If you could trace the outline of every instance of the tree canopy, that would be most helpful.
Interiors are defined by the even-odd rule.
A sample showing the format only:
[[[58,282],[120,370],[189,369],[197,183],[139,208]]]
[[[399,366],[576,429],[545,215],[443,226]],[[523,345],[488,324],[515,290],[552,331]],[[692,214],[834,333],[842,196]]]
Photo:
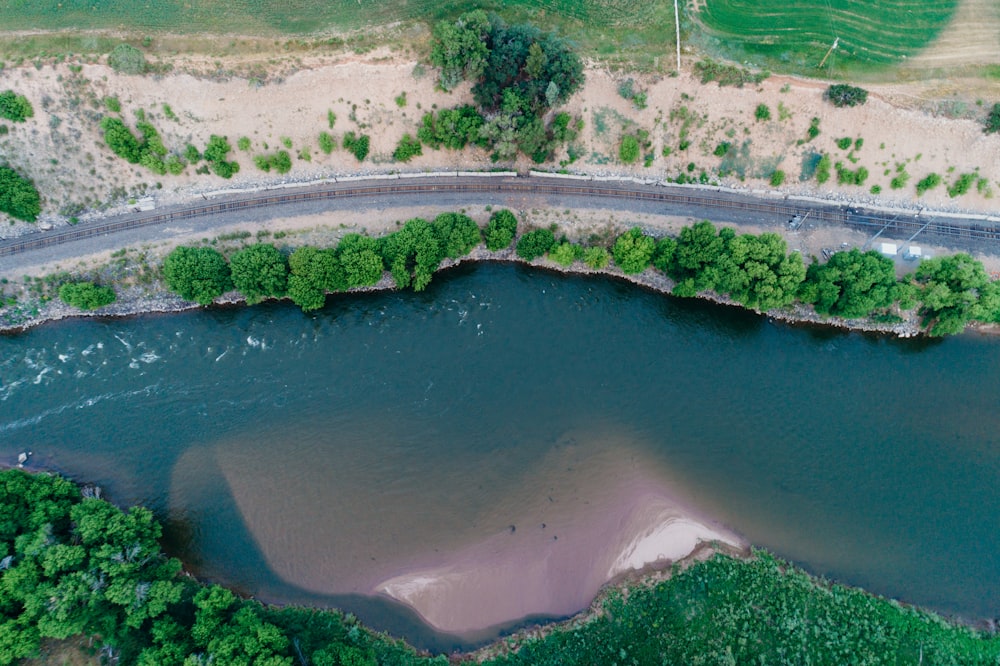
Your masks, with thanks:
[[[208,306],[215,298],[233,287],[230,268],[224,257],[215,248],[205,247],[191,247],[181,246],[172,251],[164,260],[163,269],[165,278],[170,289],[186,299]]]
[[[287,287],[288,271],[288,261],[273,245],[265,243],[257,243],[235,253],[230,259],[230,266],[233,284],[247,299],[248,303],[256,303],[267,297],[279,297],[285,295]]]
[[[489,250],[496,251],[509,247],[516,234],[517,226],[517,220],[515,215],[510,211],[506,209],[502,209],[493,213],[488,223],[485,234],[486,245]]]
[[[922,302],[921,313],[931,335],[947,335],[961,332],[970,320],[985,321],[996,321],[1000,315],[1000,297],[996,283],[991,282],[982,264],[967,254],[961,253],[952,256],[940,257],[922,261],[915,274],[915,280],[921,289],[920,298]]]
[[[634,227],[617,238],[612,249],[612,255],[616,264],[625,274],[635,274],[643,272],[650,265],[656,246],[656,240],[650,236],[644,234],[641,228]]]
[[[813,304],[817,312],[848,318],[855,318],[868,316],[877,310],[889,307],[896,299],[898,291],[894,265],[891,260],[874,251],[862,252],[856,248],[846,252],[835,252],[826,263],[814,263],[809,266],[805,281],[800,291],[802,301]]]

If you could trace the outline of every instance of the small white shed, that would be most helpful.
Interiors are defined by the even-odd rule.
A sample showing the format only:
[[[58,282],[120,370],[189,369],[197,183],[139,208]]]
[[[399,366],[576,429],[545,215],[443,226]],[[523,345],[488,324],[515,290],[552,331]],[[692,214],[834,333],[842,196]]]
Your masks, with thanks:
[[[880,244],[880,253],[884,255],[889,257],[893,257],[897,255],[898,251],[897,245],[894,243],[884,243],[884,242]]]

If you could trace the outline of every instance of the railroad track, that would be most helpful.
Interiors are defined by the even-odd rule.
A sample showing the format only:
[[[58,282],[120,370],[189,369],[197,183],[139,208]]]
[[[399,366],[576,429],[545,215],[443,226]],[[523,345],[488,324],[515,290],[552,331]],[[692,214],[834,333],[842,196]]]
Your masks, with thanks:
[[[74,241],[156,225],[215,215],[277,207],[298,203],[319,202],[340,199],[444,193],[480,193],[567,196],[660,202],[665,205],[736,211],[789,219],[810,210],[810,220],[867,231],[882,229],[891,236],[909,235],[923,228],[922,234],[954,239],[1000,241],[1000,227],[952,219],[945,220],[925,217],[865,213],[840,205],[784,201],[776,203],[745,196],[684,190],[678,188],[601,185],[578,182],[555,182],[532,178],[501,179],[477,179],[473,181],[407,182],[381,182],[346,187],[332,186],[302,191],[280,193],[266,192],[229,200],[181,207],[161,212],[139,213],[30,238],[0,242],[0,257]]]

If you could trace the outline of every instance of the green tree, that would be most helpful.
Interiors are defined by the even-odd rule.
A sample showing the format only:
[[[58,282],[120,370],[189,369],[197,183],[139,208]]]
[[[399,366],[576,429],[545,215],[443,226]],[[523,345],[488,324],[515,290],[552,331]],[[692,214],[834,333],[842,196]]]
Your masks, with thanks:
[[[450,91],[462,81],[466,79],[478,79],[486,68],[489,51],[486,38],[490,30],[490,24],[485,12],[480,9],[462,14],[455,22],[440,22],[435,26],[430,58],[432,63],[440,69],[439,86],[446,91]]]
[[[467,255],[471,250],[482,242],[482,234],[477,224],[468,216],[458,213],[442,213],[435,218],[433,226],[435,232],[440,241],[445,256],[455,259]]]
[[[197,302],[203,305],[208,305],[218,296],[232,288],[232,284],[230,268],[224,257],[214,248],[206,247],[189,247],[181,246],[172,251],[164,260],[163,269],[168,287],[183,298]]]
[[[616,264],[625,274],[637,274],[643,272],[650,264],[657,245],[656,240],[652,237],[644,234],[640,227],[633,228],[619,236],[612,247],[612,255]]]
[[[267,297],[279,297],[285,295],[287,289],[288,271],[288,261],[273,244],[257,243],[234,253],[230,259],[230,266],[233,284],[246,298],[248,303],[253,304],[259,302]]]
[[[359,234],[347,234],[340,242],[337,248],[337,254],[345,272],[346,283],[349,287],[370,286],[375,284],[381,279],[384,269],[382,258],[378,252],[378,244],[376,240]]]
[[[519,239],[516,248],[516,252],[518,256],[525,260],[530,261],[547,253],[555,244],[555,239],[552,231],[545,229],[536,229],[525,234]]]
[[[992,299],[985,299],[982,304],[979,297],[984,294],[992,296],[994,287],[990,286],[990,280],[982,264],[967,254],[961,253],[956,255],[922,260],[915,274],[916,283],[921,288],[920,297],[922,304],[920,312],[931,335],[942,336],[961,332],[970,320],[991,321],[997,317],[998,312],[984,306],[992,304]]]
[[[421,291],[430,283],[433,274],[446,254],[444,240],[436,227],[422,218],[415,218],[406,222],[400,230],[380,239],[380,253],[392,276],[397,287],[402,289],[412,285],[414,291]]]
[[[494,251],[502,250],[509,247],[516,235],[517,225],[517,220],[514,214],[506,208],[493,213],[486,228],[485,237],[487,249]]]
[[[807,272],[806,279],[800,290],[800,298],[805,302],[813,304],[817,312],[847,318],[857,318],[871,315],[875,311],[889,307],[895,301],[897,293],[894,262],[874,251],[862,252],[855,248],[847,252],[837,252],[825,263],[812,263]]]
[[[435,113],[431,111],[424,114],[421,121],[421,125],[417,133],[417,138],[428,146],[436,150],[444,147],[453,150],[462,150],[468,143],[479,144],[483,142],[480,132],[485,120],[474,107],[466,105],[452,109],[444,109]]]
[[[232,149],[226,137],[212,134],[203,154],[203,158],[209,163],[210,167],[215,174],[227,179],[230,178],[239,171],[239,163],[234,161],[229,161],[227,158]]]
[[[763,233],[759,235],[744,234],[730,239],[725,245],[724,252],[717,263],[720,268],[717,289],[745,306],[766,311],[789,304],[795,299],[800,285],[805,277],[806,271],[799,253],[788,254],[785,240],[775,233]]]
[[[41,209],[40,195],[33,182],[17,173],[14,169],[6,166],[0,166],[0,211],[7,214],[16,219],[33,222],[37,219]]]
[[[61,285],[58,295],[62,301],[74,307],[85,310],[96,309],[113,303],[116,298],[114,288],[107,286],[98,286],[91,282],[72,282]]]
[[[349,131],[344,135],[343,142],[343,147],[354,155],[359,162],[363,162],[369,152],[370,140],[367,135],[357,136],[353,131]]]
[[[346,290],[348,286],[346,273],[335,250],[304,247],[296,250],[289,258],[290,275],[288,281],[288,296],[305,311],[315,310],[324,306],[326,293]]]
[[[100,126],[104,133],[104,141],[115,154],[133,164],[139,163],[144,151],[144,145],[119,118],[106,117],[101,120]]]
[[[33,108],[30,102],[25,96],[16,94],[13,90],[7,90],[0,93],[0,117],[15,122],[23,122],[34,116]]]
[[[562,266],[567,267],[571,265],[578,259],[582,258],[583,252],[583,248],[567,241],[563,241],[555,246],[549,253],[549,259]]]
[[[596,270],[600,270],[606,268],[610,261],[610,254],[606,248],[601,246],[592,246],[584,249],[582,258],[585,264],[590,268]]]

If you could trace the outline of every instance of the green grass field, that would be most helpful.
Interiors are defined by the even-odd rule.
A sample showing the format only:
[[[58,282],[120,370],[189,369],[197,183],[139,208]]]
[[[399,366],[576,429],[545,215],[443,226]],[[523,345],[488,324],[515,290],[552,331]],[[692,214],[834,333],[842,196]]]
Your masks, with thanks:
[[[0,26],[5,30],[120,30],[135,34],[177,33],[181,34],[214,33],[283,37],[327,34],[385,25],[400,21],[422,21],[429,25],[477,7],[497,12],[511,22],[528,20],[542,27],[554,29],[578,43],[584,52],[614,60],[647,56],[650,62],[663,52],[673,48],[673,5],[671,0],[484,0],[480,2],[457,0],[0,0]]]
[[[839,44],[822,69],[841,74],[880,68],[896,63],[920,50],[935,38],[953,15],[958,0],[797,0],[780,2],[776,0],[705,0],[704,5],[694,17],[707,29],[701,34],[692,31],[693,38],[704,48],[729,58],[777,70],[817,74],[820,62],[838,36]]]

